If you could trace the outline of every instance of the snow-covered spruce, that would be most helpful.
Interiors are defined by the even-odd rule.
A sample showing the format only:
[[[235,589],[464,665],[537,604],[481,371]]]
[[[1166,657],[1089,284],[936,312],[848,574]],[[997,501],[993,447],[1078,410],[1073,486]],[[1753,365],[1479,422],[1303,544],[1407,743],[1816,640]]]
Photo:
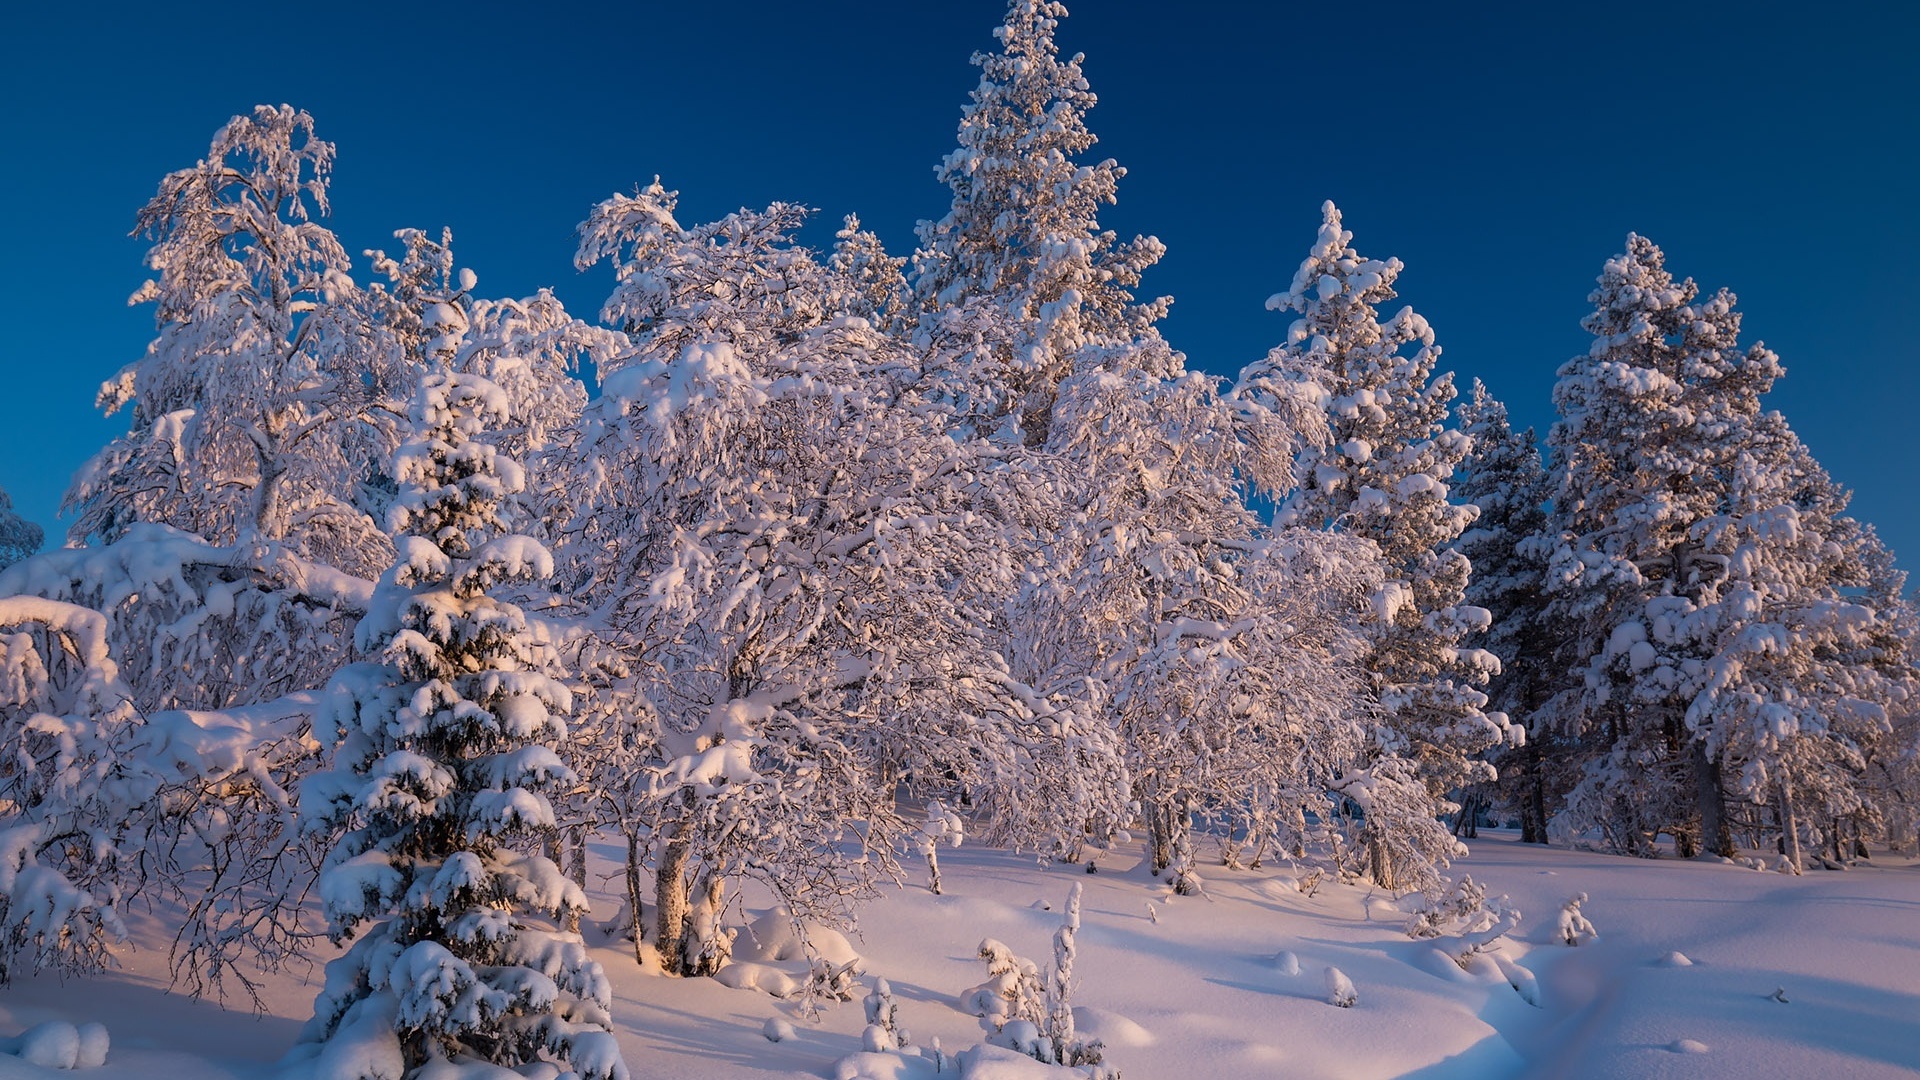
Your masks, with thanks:
[[[1825,474],[1778,414],[1762,411],[1760,399],[1782,372],[1777,357],[1761,345],[1744,346],[1731,292],[1702,297],[1692,280],[1674,280],[1657,245],[1630,235],[1626,252],[1607,262],[1584,325],[1595,337],[1589,352],[1563,365],[1555,391],[1553,518],[1532,553],[1548,565],[1549,616],[1565,630],[1565,676],[1543,708],[1548,721],[1579,742],[1584,769],[1557,824],[1568,836],[1594,831],[1614,850],[1651,855],[1658,833],[1674,835],[1679,853],[1732,854],[1732,799],[1769,806],[1788,867],[1797,868],[1802,833],[1821,836],[1836,857],[1850,853],[1865,822],[1886,805],[1880,781],[1896,772],[1894,707],[1912,694],[1911,607],[1873,531],[1843,515],[1848,495]]]
[[[1486,688],[1492,705],[1526,727],[1524,743],[1495,751],[1496,781],[1468,789],[1455,832],[1471,839],[1474,814],[1490,796],[1517,813],[1524,842],[1546,843],[1550,788],[1548,747],[1573,752],[1538,709],[1557,682],[1556,650],[1566,642],[1546,614],[1545,567],[1538,541],[1546,526],[1549,481],[1533,429],[1513,431],[1506,407],[1476,378],[1465,403],[1456,410],[1461,431],[1473,446],[1456,473],[1452,496],[1480,510],[1474,524],[1453,545],[1473,566],[1466,599],[1490,612],[1490,626],[1478,643],[1498,657],[1502,666]]]
[[[504,531],[500,503],[525,483],[521,468],[484,439],[484,430],[506,418],[506,395],[490,382],[467,374],[438,374],[424,378],[413,409],[414,434],[394,456],[394,473],[403,485],[390,513],[399,558],[383,579],[358,640],[373,659],[343,669],[330,687],[326,715],[339,740],[334,767],[303,785],[302,813],[311,828],[344,828],[318,889],[334,936],[354,945],[333,963],[301,1041],[320,1078],[399,1078],[441,1063],[487,1062],[511,1066],[551,1057],[586,1078],[627,1075],[608,1025],[609,988],[578,936],[543,924],[586,910],[585,895],[544,856],[526,851],[554,819],[543,789],[571,778],[552,747],[564,739],[571,694],[550,672],[552,660],[518,608],[492,595],[501,582],[550,574],[552,560],[538,542]]]
[[[999,46],[972,56],[982,78],[962,111],[957,144],[936,170],[954,194],[948,213],[940,221],[922,221],[911,273],[917,349],[924,351],[928,394],[949,408],[957,435],[1039,447],[1048,441],[1057,386],[1074,371],[1079,355],[1094,342],[1138,342],[1156,373],[1167,374],[1178,359],[1151,327],[1169,308],[1168,298],[1138,303],[1131,292],[1166,249],[1152,236],[1123,242],[1097,222],[1101,208],[1112,203],[1125,170],[1111,160],[1079,161],[1097,141],[1085,121],[1096,100],[1080,70],[1081,56],[1061,57],[1054,37],[1066,7],[1051,0],[1010,0],[1006,19],[993,31]]]
[[[1316,242],[1286,291],[1269,299],[1268,308],[1299,313],[1281,346],[1240,376],[1245,394],[1296,381],[1324,386],[1329,443],[1303,447],[1299,465],[1302,483],[1280,510],[1282,523],[1340,531],[1378,544],[1387,579],[1373,600],[1375,618],[1366,666],[1382,718],[1371,733],[1366,764],[1342,785],[1355,799],[1371,799],[1364,831],[1373,879],[1386,888],[1437,890],[1440,870],[1459,852],[1451,838],[1426,826],[1434,816],[1451,808],[1445,797],[1463,784],[1493,778],[1481,754],[1523,735],[1500,713],[1487,711],[1482,685],[1501,668],[1495,654],[1463,644],[1470,634],[1488,628],[1489,612],[1464,602],[1471,566],[1453,544],[1475,517],[1474,509],[1451,503],[1447,483],[1469,449],[1469,441],[1446,421],[1454,391],[1450,374],[1433,375],[1440,353],[1426,320],[1406,307],[1382,322],[1376,307],[1393,298],[1401,262],[1365,258],[1354,250],[1337,208],[1328,202]]]
[[[0,489],[0,569],[4,569],[39,550],[44,540],[44,533],[40,526],[27,520],[14,511],[11,497],[4,489]]]

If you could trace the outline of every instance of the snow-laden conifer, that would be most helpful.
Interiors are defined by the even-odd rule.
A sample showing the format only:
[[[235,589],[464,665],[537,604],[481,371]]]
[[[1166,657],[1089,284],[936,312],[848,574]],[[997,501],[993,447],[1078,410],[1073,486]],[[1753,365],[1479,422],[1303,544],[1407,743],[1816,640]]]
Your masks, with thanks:
[[[958,144],[936,171],[954,194],[946,216],[921,223],[911,278],[931,388],[952,410],[952,425],[964,434],[1038,446],[1047,441],[1057,385],[1074,370],[1076,354],[1091,341],[1140,341],[1154,346],[1134,351],[1135,360],[1165,367],[1174,356],[1152,329],[1171,301],[1137,302],[1133,294],[1144,271],[1159,260],[1165,247],[1151,236],[1123,242],[1097,222],[1100,209],[1111,204],[1124,169],[1111,160],[1080,161],[1096,141],[1085,120],[1096,100],[1081,70],[1082,56],[1061,57],[1054,36],[1067,9],[1053,0],[1011,0],[1005,22],[993,32],[999,46],[972,57],[982,76],[962,114]]]
[[[106,620],[98,613],[72,604],[16,595],[0,600],[0,982],[37,970],[90,971],[107,963],[106,944],[125,936],[119,908],[137,886],[136,859],[123,845],[156,784],[138,756],[130,754],[139,723],[108,647]]]
[[[1704,541],[1728,553],[1727,575],[1682,622],[1710,651],[1702,687],[1686,707],[1685,722],[1726,775],[1726,798],[1773,807],[1782,852],[1795,871],[1801,866],[1800,834],[1815,829],[1840,856],[1881,818],[1884,794],[1868,781],[1869,754],[1893,741],[1893,716],[1907,704],[1916,685],[1911,646],[1890,631],[1901,615],[1902,598],[1875,590],[1875,538],[1844,513],[1849,494],[1827,475],[1777,412],[1759,416],[1731,465],[1725,509],[1705,529]]]
[[[1538,555],[1547,559],[1551,618],[1573,639],[1567,667],[1573,679],[1547,704],[1556,722],[1592,745],[1584,780],[1572,794],[1566,828],[1598,828],[1615,849],[1646,854],[1660,831],[1675,834],[1682,852],[1733,850],[1725,813],[1722,740],[1710,711],[1689,711],[1708,683],[1714,644],[1705,624],[1731,612],[1719,605],[1733,565],[1732,496],[1739,459],[1758,434],[1759,399],[1782,371],[1774,354],[1759,345],[1741,348],[1733,295],[1724,290],[1703,299],[1692,280],[1675,281],[1658,246],[1631,235],[1624,253],[1608,261],[1590,300],[1596,309],[1582,323],[1595,339],[1587,354],[1563,364],[1554,394],[1560,417],[1548,437],[1554,459],[1553,518]]]
[[[4,489],[0,489],[0,570],[31,555],[39,550],[44,540],[44,533],[40,526],[22,517],[14,510],[11,497]]]
[[[1384,720],[1372,731],[1370,758],[1385,770],[1376,776],[1355,775],[1350,786],[1356,801],[1375,803],[1366,826],[1375,880],[1392,888],[1435,884],[1430,870],[1453,856],[1455,844],[1432,837],[1424,821],[1447,808],[1447,792],[1493,775],[1478,755],[1519,734],[1499,712],[1488,712],[1481,685],[1500,668],[1494,653],[1465,645],[1468,635],[1488,628],[1489,612],[1464,601],[1471,567],[1453,543],[1472,522],[1474,510],[1449,501],[1448,482],[1469,449],[1469,440],[1448,424],[1448,406],[1454,395],[1451,374],[1433,375],[1440,352],[1425,318],[1404,307],[1382,322],[1377,307],[1393,298],[1401,262],[1366,258],[1355,251],[1336,207],[1328,202],[1315,244],[1288,289],[1268,300],[1269,309],[1299,313],[1282,344],[1241,376],[1246,390],[1288,379],[1317,381],[1324,389],[1330,440],[1301,450],[1301,485],[1279,512],[1280,523],[1332,530],[1372,541],[1379,549],[1388,578],[1373,600],[1372,646],[1367,666]],[[1386,831],[1422,835],[1409,865],[1389,856]],[[1415,776],[1430,795],[1423,806],[1415,799],[1408,779]]]
[[[578,936],[550,925],[586,908],[585,896],[550,860],[530,850],[539,831],[554,824],[545,790],[572,777],[553,748],[564,740],[571,695],[552,670],[552,656],[519,608],[495,597],[502,582],[548,576],[552,560],[539,542],[505,531],[499,507],[525,484],[523,470],[484,439],[485,428],[507,418],[506,394],[477,376],[445,372],[423,379],[413,412],[414,433],[393,459],[400,492],[390,512],[398,554],[358,635],[369,660],[343,669],[330,689],[326,716],[339,740],[333,768],[304,784],[302,814],[312,827],[344,829],[318,887],[332,933],[353,946],[332,964],[304,1037],[323,1076],[414,1075],[443,1061],[518,1065],[550,1057],[588,1078],[627,1075],[607,1026],[608,985]],[[366,1060],[386,1063],[370,1074]]]
[[[1501,671],[1488,685],[1491,704],[1527,729],[1524,745],[1505,748],[1493,759],[1498,770],[1497,789],[1504,802],[1517,809],[1524,841],[1545,843],[1550,783],[1544,775],[1550,764],[1545,752],[1554,735],[1534,715],[1559,680],[1554,660],[1561,641],[1545,611],[1544,564],[1528,541],[1542,534],[1546,524],[1548,479],[1532,429],[1516,432],[1509,423],[1507,409],[1476,379],[1469,398],[1457,411],[1461,432],[1471,440],[1473,448],[1460,467],[1451,491],[1456,498],[1479,509],[1477,520],[1455,543],[1474,568],[1466,595],[1469,602],[1490,611],[1490,628],[1479,643],[1501,659]]]

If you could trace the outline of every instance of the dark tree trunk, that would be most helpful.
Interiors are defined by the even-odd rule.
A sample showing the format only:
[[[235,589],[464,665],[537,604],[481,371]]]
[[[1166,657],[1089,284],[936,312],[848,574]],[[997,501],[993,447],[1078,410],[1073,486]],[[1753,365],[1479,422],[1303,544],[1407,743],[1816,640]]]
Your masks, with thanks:
[[[1735,850],[1728,822],[1722,779],[1722,767],[1719,758],[1709,752],[1704,742],[1697,739],[1693,742],[1693,769],[1696,805],[1700,816],[1700,846],[1708,853],[1727,858],[1733,857]]]
[[[627,834],[627,852],[625,874],[630,916],[632,920],[633,946],[636,962],[643,961],[644,924],[644,902],[641,881],[639,839],[637,833],[630,830]]]

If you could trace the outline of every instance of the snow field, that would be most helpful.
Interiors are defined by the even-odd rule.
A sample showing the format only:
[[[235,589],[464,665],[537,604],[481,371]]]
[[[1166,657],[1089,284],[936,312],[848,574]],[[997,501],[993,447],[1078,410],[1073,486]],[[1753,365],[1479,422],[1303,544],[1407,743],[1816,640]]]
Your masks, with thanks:
[[[1460,868],[1526,913],[1518,930],[1463,970],[1429,941],[1408,939],[1401,905],[1364,885],[1323,884],[1311,898],[1298,892],[1291,868],[1208,869],[1208,897],[1173,897],[1145,871],[1138,848],[1121,848],[1094,873],[979,847],[945,853],[945,896],[912,883],[869,906],[851,943],[865,966],[853,1002],[824,1002],[816,1019],[793,1001],[709,979],[671,979],[636,967],[626,946],[589,929],[588,939],[614,986],[613,1024],[634,1077],[649,1080],[835,1076],[835,1064],[861,1051],[867,1018],[859,1000],[883,977],[916,1048],[938,1042],[949,1058],[985,1038],[978,1019],[960,1011],[957,995],[986,977],[976,947],[988,935],[1043,966],[1070,887],[1085,888],[1073,1003],[1078,1033],[1105,1041],[1108,1061],[1130,1077],[1853,1077],[1909,1077],[1920,1067],[1920,865],[1886,857],[1852,871],[1794,877],[1715,863],[1625,858],[1520,845],[1506,834],[1488,834]],[[0,1033],[11,1035],[47,1020],[104,1021],[115,1036],[107,1065],[86,1072],[103,1080],[202,1077],[268,1080],[311,1007],[312,985],[286,973],[262,984],[271,1013],[263,1018],[165,993],[165,941],[159,921],[140,920],[120,969],[89,980],[20,979],[0,993]],[[1560,943],[1556,914],[1575,892],[1601,936],[1575,948]],[[1330,966],[1347,974],[1359,995],[1354,1008],[1329,1007],[1322,973]],[[68,1075],[0,1056],[0,1078]],[[968,1075],[1045,1075],[998,1056]],[[1509,984],[1514,968],[1537,979],[1537,1008]],[[596,886],[596,911],[611,913],[615,902]]]

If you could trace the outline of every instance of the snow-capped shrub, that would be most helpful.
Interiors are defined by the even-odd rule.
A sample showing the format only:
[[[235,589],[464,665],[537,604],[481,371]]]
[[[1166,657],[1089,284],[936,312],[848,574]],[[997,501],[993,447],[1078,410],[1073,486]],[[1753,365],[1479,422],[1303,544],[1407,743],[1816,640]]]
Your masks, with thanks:
[[[893,999],[890,985],[885,978],[875,978],[871,992],[862,1000],[869,1033],[877,1029],[884,1038],[886,1045],[882,1047],[869,1046],[869,1049],[904,1049],[911,1045],[909,1034],[898,1024],[898,1008]]]
[[[1597,930],[1580,910],[1587,899],[1586,893],[1579,893],[1567,900],[1558,915],[1557,937],[1569,946],[1576,946],[1599,937]]]
[[[1036,1026],[1045,1014],[1045,1000],[1038,967],[1033,962],[1017,956],[1003,943],[990,938],[982,941],[977,951],[980,958],[987,963],[989,978],[987,982],[962,992],[959,996],[961,1010],[980,1017],[993,1032],[999,1032],[1012,1021],[1024,1020]]]
[[[1484,888],[1467,875],[1462,875],[1439,900],[1422,897],[1405,930],[1409,936],[1417,939],[1453,936],[1446,952],[1464,968],[1475,954],[1487,950],[1499,939],[1517,928],[1522,916],[1506,895],[1488,898]]]
[[[1356,1005],[1358,1001],[1357,990],[1348,976],[1336,967],[1328,966],[1325,970],[1326,999],[1330,1005],[1343,1008],[1350,1008]]]

